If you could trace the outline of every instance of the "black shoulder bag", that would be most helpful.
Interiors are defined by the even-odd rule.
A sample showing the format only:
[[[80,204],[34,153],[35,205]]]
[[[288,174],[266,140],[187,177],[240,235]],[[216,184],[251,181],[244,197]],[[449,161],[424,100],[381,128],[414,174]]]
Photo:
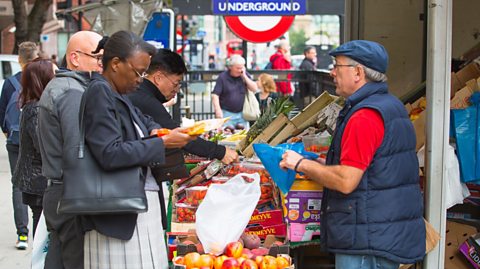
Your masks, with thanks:
[[[84,117],[86,92],[85,90],[80,104],[79,119],[80,137],[78,146],[69,148],[64,154],[63,165],[63,196],[58,205],[57,212],[65,214],[91,215],[106,214],[140,213],[148,210],[147,200],[144,188],[144,183],[141,179],[141,167],[133,167],[111,171],[106,171],[102,169],[91,154],[87,145],[85,145],[85,128]],[[116,118],[121,127],[121,125],[118,113],[116,110]]]

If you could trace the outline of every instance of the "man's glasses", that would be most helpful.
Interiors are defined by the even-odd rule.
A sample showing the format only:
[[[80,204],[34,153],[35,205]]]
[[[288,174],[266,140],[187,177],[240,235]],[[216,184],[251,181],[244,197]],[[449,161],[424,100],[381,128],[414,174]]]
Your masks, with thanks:
[[[139,77],[143,79],[144,78],[148,75],[146,72],[141,72],[143,73],[138,72],[128,60],[127,62],[128,64],[131,68],[136,74]]]
[[[97,63],[101,65],[102,63],[103,56],[104,55],[100,54],[95,55],[88,53],[78,50],[76,50],[76,52],[87,56],[93,58],[97,60]]]
[[[355,67],[355,65],[349,64],[335,64],[334,63],[333,68],[336,69],[339,67]]]
[[[175,82],[174,82],[164,73],[162,73],[172,85],[174,88],[178,88],[181,84],[181,81]]]

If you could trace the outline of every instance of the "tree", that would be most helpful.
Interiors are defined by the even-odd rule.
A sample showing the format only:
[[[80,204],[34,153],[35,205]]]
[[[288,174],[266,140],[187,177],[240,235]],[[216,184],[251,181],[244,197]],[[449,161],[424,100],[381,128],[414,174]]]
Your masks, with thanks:
[[[294,55],[299,54],[303,54],[303,49],[304,51],[305,44],[308,39],[305,35],[305,31],[302,29],[298,31],[290,30],[289,32],[289,36],[291,48],[291,54]]]
[[[18,45],[25,41],[31,41],[36,43],[40,43],[40,37],[44,23],[46,22],[47,16],[47,12],[50,6],[53,2],[53,0],[35,0],[32,8],[29,14],[27,16],[26,5],[26,0],[12,0],[12,4],[14,11],[14,21],[16,29],[15,34],[15,44],[13,53],[16,54],[18,51]]]

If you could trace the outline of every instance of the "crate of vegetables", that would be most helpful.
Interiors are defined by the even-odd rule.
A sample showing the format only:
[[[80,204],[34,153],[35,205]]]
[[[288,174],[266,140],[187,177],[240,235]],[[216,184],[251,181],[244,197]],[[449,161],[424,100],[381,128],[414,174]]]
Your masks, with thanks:
[[[196,206],[189,205],[185,203],[177,203],[175,204],[176,212],[176,216],[177,222],[182,222],[180,223],[187,222],[195,222],[195,216],[197,208]]]
[[[208,188],[207,186],[193,186],[195,187],[190,187],[185,189],[186,195],[185,203],[192,206],[197,206],[201,203],[205,196],[207,192]]]

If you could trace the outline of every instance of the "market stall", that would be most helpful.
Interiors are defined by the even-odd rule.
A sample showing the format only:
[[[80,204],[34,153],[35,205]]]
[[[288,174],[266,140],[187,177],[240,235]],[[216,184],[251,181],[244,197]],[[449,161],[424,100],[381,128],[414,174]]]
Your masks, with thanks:
[[[288,145],[300,145],[300,150],[311,154],[312,158],[324,158],[330,142],[330,133],[335,129],[335,120],[342,106],[343,99],[324,93],[302,111],[293,116],[290,112],[294,106],[286,99],[278,99],[248,132],[238,130],[219,133],[207,132],[206,137],[219,143],[236,149],[243,155],[240,161],[226,166],[219,161],[202,160],[192,156],[188,161],[195,164],[188,178],[175,180],[172,185],[170,202],[171,208],[169,232],[167,234],[169,257],[178,268],[190,268],[213,264],[218,269],[224,261],[235,258],[239,266],[247,260],[255,261],[257,267],[240,267],[244,268],[298,268],[304,259],[304,251],[294,251],[306,247],[319,246],[320,226],[320,210],[323,187],[304,176],[291,171],[281,175],[278,171],[278,162],[271,152],[263,152],[253,145],[264,145],[272,149]],[[331,264],[332,260],[325,254],[325,264]],[[205,253],[214,253],[213,259],[207,258]],[[284,180],[287,173],[289,177],[287,185]],[[234,269],[236,263],[230,260]],[[251,196],[257,192],[259,197]]]

